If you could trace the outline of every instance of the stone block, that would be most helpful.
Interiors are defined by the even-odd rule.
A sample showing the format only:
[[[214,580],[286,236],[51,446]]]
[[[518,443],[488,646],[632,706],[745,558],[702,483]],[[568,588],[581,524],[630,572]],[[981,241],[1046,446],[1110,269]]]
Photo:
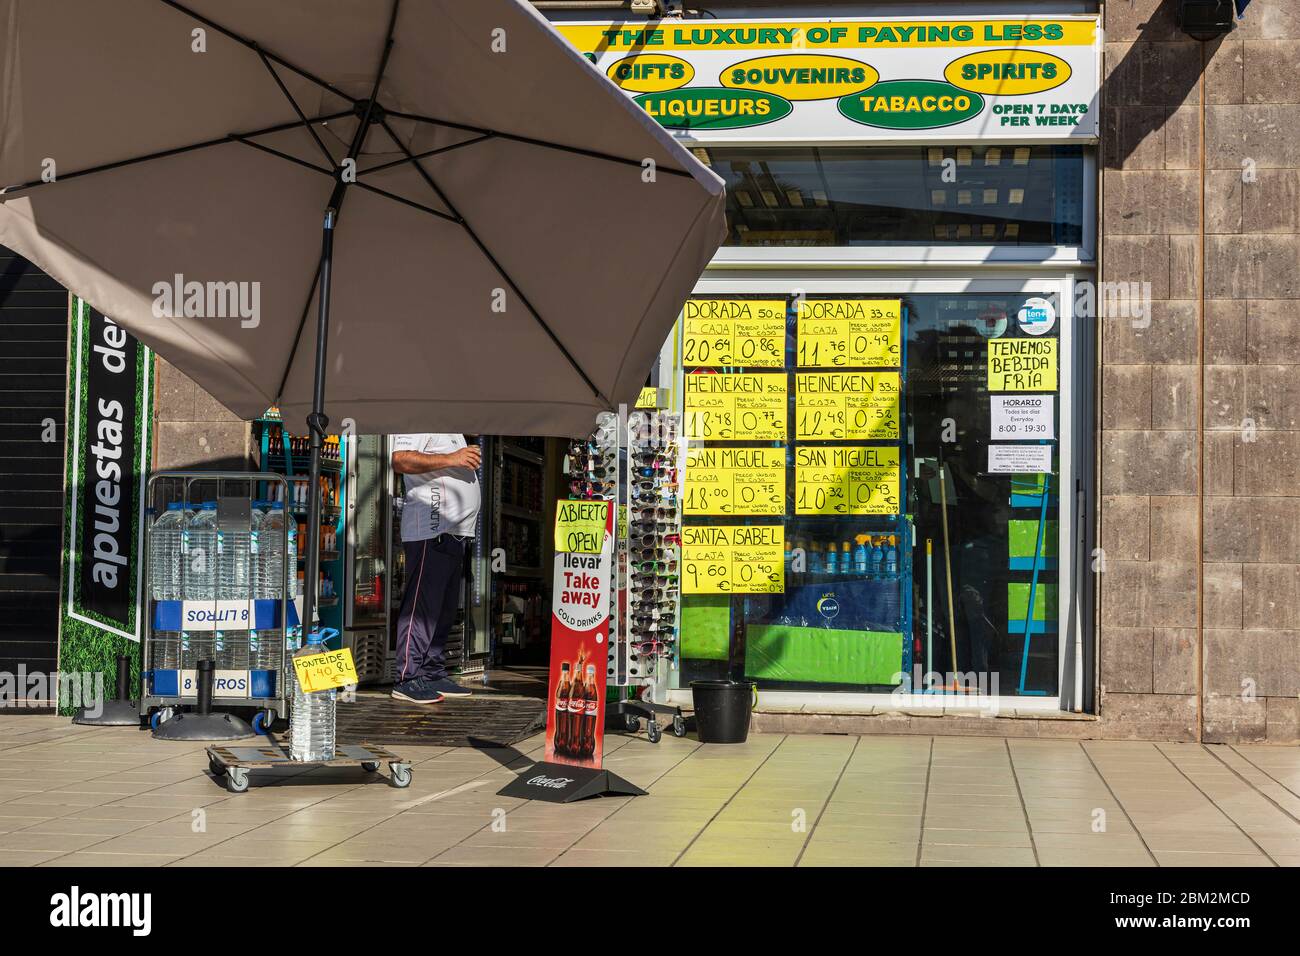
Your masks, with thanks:
[[[1198,552],[1198,498],[1191,496],[1154,496],[1149,499],[1150,505],[1150,555],[1156,561],[1188,560]]]
[[[1300,140],[1300,104],[1250,104],[1246,105],[1210,105],[1206,107],[1206,138],[1207,168],[1241,170],[1243,160],[1252,159],[1257,168],[1291,168],[1295,165],[1294,144]]]
[[[1196,196],[1199,185],[1198,173],[1190,170],[1106,170],[1103,176],[1103,222],[1106,233],[1111,236],[1125,235],[1178,234],[1196,233],[1198,229],[1198,205]]]
[[[1246,361],[1251,364],[1278,365],[1300,365],[1300,308],[1295,300],[1279,299],[1251,299],[1246,302]]]
[[[1166,122],[1169,110],[1160,106],[1108,107],[1102,109],[1101,124],[1101,152],[1103,169],[1164,169],[1167,164]],[[1178,168],[1191,168],[1194,164],[1174,165]],[[1180,148],[1178,156],[1185,151]]]
[[[1234,433],[1226,432],[1207,432],[1203,434],[1205,470],[1205,494],[1217,496],[1223,495],[1230,496],[1234,494],[1234,448],[1238,436]]]
[[[1207,365],[1241,365],[1247,363],[1248,337],[1247,302],[1237,299],[1208,300],[1205,304],[1205,360]]]
[[[1300,498],[1255,496],[1251,497],[1206,497],[1205,502],[1204,535],[1203,546],[1206,561],[1250,564],[1263,563],[1292,563],[1300,553]]]
[[[158,446],[154,465],[155,470],[202,468],[210,470],[247,470],[250,466],[248,451],[249,443],[249,425],[243,422],[220,423],[212,422],[162,422],[157,423]]]
[[[1194,694],[1196,690],[1196,628],[1156,628],[1153,632],[1152,689],[1155,694]]]
[[[1199,278],[1202,273],[1201,251],[1198,237],[1193,235],[1171,235],[1169,243],[1170,260],[1169,265],[1170,272],[1168,283],[1169,297],[1175,299],[1187,299],[1197,297],[1200,291]]]
[[[1266,697],[1266,736],[1269,743],[1293,745],[1300,742],[1300,698]]]
[[[1200,169],[1200,113],[1197,105],[1188,105],[1167,110],[1164,122],[1164,167],[1170,169]]]
[[[1102,319],[1103,361],[1107,364],[1150,364],[1155,365],[1192,364],[1196,362],[1197,338],[1197,302],[1190,300],[1153,300],[1150,304],[1150,321],[1143,327],[1135,326],[1133,317],[1123,316],[1107,316]]]
[[[1149,495],[1183,495],[1196,493],[1197,450],[1195,431],[1120,431],[1102,432],[1102,490],[1104,494]]]
[[[1194,366],[1158,366],[1151,369],[1151,427],[1160,430],[1184,430],[1196,428],[1200,382],[1199,370]]]
[[[1207,45],[1207,60],[1204,72],[1207,104],[1223,105],[1243,103],[1244,95],[1244,65],[1245,61],[1244,42],[1231,34],[1216,45]]]
[[[1101,503],[1101,545],[1108,560],[1147,561],[1150,557],[1149,499],[1144,496],[1103,496]]]
[[[1104,737],[1111,739],[1125,739],[1191,741],[1196,740],[1196,701],[1194,696],[1163,694],[1140,694],[1108,693],[1101,697],[1099,712]]]
[[[1102,429],[1149,429],[1152,425],[1152,367],[1147,365],[1107,365],[1102,368]]]
[[[1242,101],[1252,104],[1300,104],[1300,91],[1295,80],[1300,76],[1300,40],[1291,39],[1246,39],[1242,42],[1243,56],[1242,79]]]
[[[1203,614],[1204,626],[1208,628],[1242,628],[1244,619],[1243,602],[1243,565],[1235,563],[1205,563],[1203,567]]]
[[[1152,693],[1152,681],[1153,632],[1151,628],[1104,627],[1100,629],[1098,654],[1101,684],[1105,692],[1132,693]]]
[[[1243,232],[1243,191],[1248,187],[1244,184],[1239,170],[1209,170],[1206,175],[1205,196],[1205,220],[1207,234],[1239,234]]]
[[[1300,432],[1258,430],[1250,441],[1240,440],[1236,443],[1234,458],[1234,487],[1238,494],[1250,496],[1293,496],[1300,481]]]
[[[1232,743],[1261,742],[1266,739],[1266,705],[1263,698],[1245,699],[1238,696],[1221,696],[1207,695],[1203,705],[1203,738],[1206,743]]]

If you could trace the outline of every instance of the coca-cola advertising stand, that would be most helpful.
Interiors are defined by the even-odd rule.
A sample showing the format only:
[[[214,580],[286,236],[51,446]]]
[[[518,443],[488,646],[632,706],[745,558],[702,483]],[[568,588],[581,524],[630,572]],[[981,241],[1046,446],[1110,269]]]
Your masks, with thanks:
[[[555,561],[545,757],[498,793],[502,795],[562,803],[603,795],[642,795],[646,792],[602,767],[607,664],[610,635],[610,594],[614,546],[613,508],[609,501],[571,500],[557,503]]]

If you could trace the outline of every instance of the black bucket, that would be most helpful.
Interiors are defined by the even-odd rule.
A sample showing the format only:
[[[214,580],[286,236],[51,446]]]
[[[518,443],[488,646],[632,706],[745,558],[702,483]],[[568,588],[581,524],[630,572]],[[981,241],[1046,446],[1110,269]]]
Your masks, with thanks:
[[[743,743],[747,739],[751,712],[756,694],[754,682],[746,682],[705,680],[691,682],[694,705],[694,714],[699,741],[703,743]]]

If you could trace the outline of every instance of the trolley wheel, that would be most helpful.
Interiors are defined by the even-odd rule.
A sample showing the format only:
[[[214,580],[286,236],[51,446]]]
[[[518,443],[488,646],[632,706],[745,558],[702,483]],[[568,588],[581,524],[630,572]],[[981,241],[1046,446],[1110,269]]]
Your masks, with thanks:
[[[275,720],[275,714],[270,711],[260,711],[254,716],[251,726],[254,732],[260,735],[267,735],[271,733],[271,729]]]
[[[411,767],[407,764],[397,763],[393,763],[389,765],[391,775],[390,780],[391,786],[401,789],[409,786],[412,779],[412,772]]]
[[[378,771],[380,767],[380,763],[376,761],[366,761],[361,763],[361,768],[367,773],[374,773]]]
[[[247,769],[235,767],[228,767],[225,777],[226,785],[229,792],[236,794],[246,792],[249,788],[249,773]]]
[[[681,738],[686,736],[687,730],[685,718],[679,714],[673,717],[671,727],[672,734],[676,737]]]
[[[163,707],[153,712],[150,718],[149,726],[151,730],[157,730],[161,723],[171,719],[174,714],[173,707]]]
[[[215,778],[221,778],[227,775],[227,767],[214,757],[209,757],[209,770]]]
[[[633,714],[623,714],[624,729],[629,733],[635,733],[639,732],[641,723],[639,718]]]
[[[662,733],[661,729],[656,721],[650,720],[647,724],[646,729],[648,741],[652,743],[658,743],[662,737]]]

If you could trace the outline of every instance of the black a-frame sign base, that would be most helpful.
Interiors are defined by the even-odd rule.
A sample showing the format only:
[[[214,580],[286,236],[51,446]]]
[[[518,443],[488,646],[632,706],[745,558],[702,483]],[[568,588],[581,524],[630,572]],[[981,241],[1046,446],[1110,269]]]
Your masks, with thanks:
[[[646,795],[646,792],[615,774],[603,769],[574,766],[550,762],[538,762],[516,778],[496,795],[558,803],[567,803],[600,796],[631,796]]]

